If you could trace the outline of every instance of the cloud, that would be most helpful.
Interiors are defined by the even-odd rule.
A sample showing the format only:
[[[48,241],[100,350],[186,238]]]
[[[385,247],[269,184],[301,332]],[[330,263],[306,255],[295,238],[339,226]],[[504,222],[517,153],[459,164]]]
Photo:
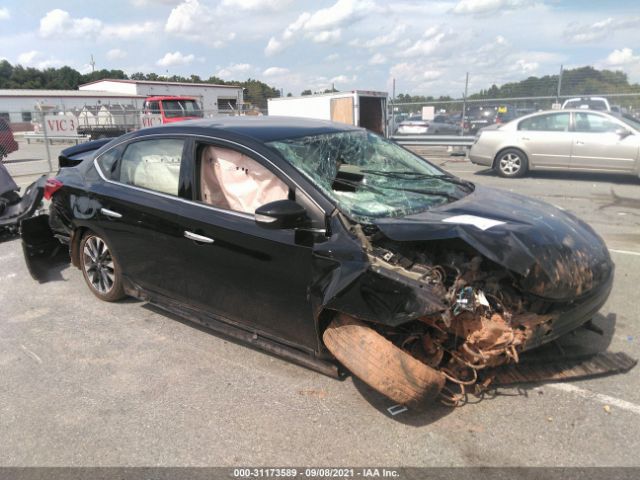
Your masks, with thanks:
[[[636,55],[631,48],[625,47],[626,48],[616,49],[611,52],[604,61],[599,64],[596,64],[596,67],[613,69],[623,71],[627,74],[630,81],[632,82],[636,82],[640,81],[640,55]]]
[[[174,5],[181,2],[183,0],[131,0],[132,4],[137,7],[142,7],[157,6],[158,3],[164,5]]]
[[[340,39],[341,35],[341,29],[336,29],[334,30],[330,30],[322,31],[312,35],[312,40],[316,43],[330,43],[335,42]]]
[[[24,52],[18,55],[17,60],[18,64],[25,66],[32,67],[39,69],[44,69],[52,67],[58,67],[63,65],[62,61],[52,58],[45,58],[42,52],[36,50],[32,50],[27,52]]]
[[[407,24],[398,24],[390,32],[380,35],[366,41],[361,41],[357,39],[350,42],[351,46],[370,48],[372,49],[394,44],[403,37],[407,29]]]
[[[285,75],[289,73],[290,71],[289,69],[280,67],[270,67],[266,69],[265,69],[262,74],[266,77],[272,77]]]
[[[300,34],[316,43],[334,42],[341,37],[342,28],[358,22],[374,9],[375,5],[372,0],[338,0],[332,6],[320,9],[312,13],[308,12],[301,13],[296,20],[287,26],[279,38],[271,37],[265,49],[265,54],[269,56],[284,50]]]
[[[484,15],[492,13],[500,13],[511,10],[516,10],[529,7],[537,3],[533,0],[461,0],[451,9],[451,13],[463,15]]]
[[[119,39],[126,40],[150,34],[157,32],[160,28],[160,23],[149,21],[142,23],[116,24],[104,24],[101,20],[87,17],[77,18],[72,17],[68,12],[60,9],[55,9],[48,12],[40,21],[39,33],[43,38],[64,37],[111,40],[115,38]]]
[[[253,67],[249,64],[244,63],[240,64],[233,64],[223,68],[219,70],[215,75],[226,80],[230,80],[239,75],[245,75],[249,73]]]
[[[321,9],[312,14],[305,23],[304,28],[307,30],[325,30],[334,29],[340,26],[352,24],[366,16],[375,5],[372,1],[366,0],[338,0],[335,4],[330,7]]]
[[[606,18],[606,19],[586,25],[573,23],[567,26],[564,32],[564,37],[572,43],[589,43],[598,41],[603,39],[617,31],[622,30],[640,28],[640,17],[622,18],[615,19],[611,17]]]
[[[159,32],[162,26],[157,22],[148,21],[143,23],[119,24],[105,25],[101,32],[104,37],[109,38],[115,37],[119,39],[126,40]]]
[[[10,18],[11,17],[9,9],[5,7],[1,7],[3,8],[0,8],[0,20],[6,20]]]
[[[284,49],[284,46],[282,42],[278,40],[274,37],[271,37],[266,47],[265,48],[265,54],[268,56],[274,55],[274,54],[278,53]]]
[[[201,5],[198,0],[187,0],[173,8],[165,24],[165,30],[169,33],[184,35],[191,35],[200,27],[210,19],[211,13],[207,8]]]
[[[383,55],[380,53],[375,53],[370,59],[368,63],[371,65],[378,65],[383,64],[387,62],[387,58]]]
[[[623,48],[621,49],[617,49],[609,54],[606,60],[606,64],[612,66],[624,66],[634,64],[640,62],[640,56],[634,55],[632,48]]]
[[[158,66],[165,67],[181,66],[191,64],[195,60],[195,56],[193,54],[183,55],[179,50],[174,52],[168,52],[160,59],[156,63]]]
[[[48,12],[40,21],[39,34],[45,38],[53,37],[58,35],[68,37],[78,37],[97,36],[101,29],[103,24],[100,20],[86,17],[78,18],[74,18],[66,11],[59,9],[55,9]]]
[[[333,84],[341,84],[352,83],[356,81],[358,76],[354,75],[350,77],[345,75],[338,75],[331,78],[330,81]]]
[[[223,7],[227,7],[239,9],[245,11],[265,11],[269,10],[274,11],[279,11],[291,4],[293,0],[222,0],[221,5]]]
[[[42,54],[36,50],[32,50],[32,51],[21,53],[17,58],[18,63],[22,65],[31,65],[35,59],[37,57]]]
[[[228,33],[223,27],[220,20],[226,18],[216,13],[214,9],[206,5],[200,3],[199,0],[185,0],[172,9],[164,27],[165,32],[193,41],[199,42],[217,48],[224,46],[226,42],[235,38],[235,32]]]
[[[392,66],[390,69],[390,75],[395,78],[401,79],[405,83],[409,82],[423,85],[441,78],[445,74],[440,70],[433,69],[427,66],[417,64],[412,62],[412,63],[403,62]]]
[[[425,31],[422,37],[406,48],[397,54],[401,57],[414,57],[434,54],[445,54],[448,50],[455,42],[457,36],[452,29],[443,30],[440,26],[431,27]]]
[[[127,57],[127,53],[125,51],[115,48],[114,49],[110,49],[106,54],[107,59],[110,60],[118,60],[123,59]]]

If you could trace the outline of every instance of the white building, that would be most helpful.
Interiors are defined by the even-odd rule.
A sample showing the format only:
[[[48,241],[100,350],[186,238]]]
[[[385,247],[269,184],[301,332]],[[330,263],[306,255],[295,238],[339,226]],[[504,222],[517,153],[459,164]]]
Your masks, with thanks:
[[[85,106],[93,106],[118,105],[131,106],[138,110],[142,109],[145,97],[144,95],[102,91],[78,90],[36,90],[14,89],[1,89],[0,94],[0,117],[10,122],[14,131],[27,130],[32,129],[31,122],[38,113],[55,113],[80,110]]]
[[[184,96],[190,96],[196,98],[201,102],[206,115],[240,109],[243,102],[243,87],[228,85],[219,85],[204,83],[172,82],[158,81],[103,79],[78,86],[80,91],[103,91],[130,95],[145,96],[169,95]]]

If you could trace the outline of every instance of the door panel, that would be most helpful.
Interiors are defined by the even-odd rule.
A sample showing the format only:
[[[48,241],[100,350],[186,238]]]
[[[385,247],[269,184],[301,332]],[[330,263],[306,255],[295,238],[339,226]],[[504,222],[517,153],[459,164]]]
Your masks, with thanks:
[[[218,212],[203,206],[190,209],[183,217],[184,229],[212,239],[212,243],[203,243],[183,238],[178,249],[185,265],[189,265],[189,276],[180,293],[197,307],[211,311],[227,319],[313,349],[317,348],[317,336],[307,289],[311,282],[312,249],[310,245],[298,243],[294,230],[267,230],[257,226],[252,217],[236,215],[231,212]]]
[[[570,164],[571,151],[572,145],[572,136],[571,132],[531,132],[518,132],[521,142],[529,152],[529,159],[530,163],[533,167],[558,168],[568,168]]]
[[[571,168],[620,171],[635,171],[639,148],[637,136],[631,135],[623,139],[616,133],[584,133],[576,132],[574,142],[571,161]]]
[[[600,170],[623,171],[635,171],[640,142],[637,135],[629,135],[623,138],[616,132],[625,127],[609,117],[595,113],[587,112],[576,112],[575,117],[575,131],[571,162],[571,168]]]
[[[573,134],[569,131],[570,121],[570,113],[555,113],[532,116],[521,121],[518,126],[517,136],[518,140],[528,153],[530,166],[534,167],[557,168],[568,168],[570,164]]]

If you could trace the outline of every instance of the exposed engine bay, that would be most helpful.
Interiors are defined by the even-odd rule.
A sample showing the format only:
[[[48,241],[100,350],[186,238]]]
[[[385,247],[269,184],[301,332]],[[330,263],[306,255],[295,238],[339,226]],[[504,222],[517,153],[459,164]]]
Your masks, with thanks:
[[[414,320],[395,327],[384,325],[374,325],[378,332],[417,359],[442,373],[447,378],[447,385],[441,395],[444,404],[458,405],[468,392],[479,393],[492,383],[491,368],[519,362],[519,356],[535,332],[538,336],[550,335],[555,315],[554,304],[524,290],[520,276],[484,258],[463,242],[454,241],[405,244],[392,241],[380,234],[365,235],[360,225],[354,225],[353,231],[360,240],[367,254],[373,271],[381,275],[410,282],[423,293],[427,313]]]

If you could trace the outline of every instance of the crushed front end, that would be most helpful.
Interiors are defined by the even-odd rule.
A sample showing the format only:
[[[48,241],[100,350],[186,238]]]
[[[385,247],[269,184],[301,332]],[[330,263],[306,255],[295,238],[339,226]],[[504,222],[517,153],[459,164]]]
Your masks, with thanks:
[[[489,232],[474,225],[447,226],[437,234],[439,225],[412,219],[379,225],[364,225],[344,219],[366,256],[368,269],[336,298],[330,307],[369,322],[382,335],[417,359],[442,373],[448,381],[443,394],[449,403],[457,403],[466,391],[479,391],[491,384],[495,367],[518,363],[521,353],[556,339],[588,322],[607,300],[613,281],[614,266],[603,241],[587,226],[577,219],[556,210],[556,224],[547,222],[547,226],[516,224]]]

